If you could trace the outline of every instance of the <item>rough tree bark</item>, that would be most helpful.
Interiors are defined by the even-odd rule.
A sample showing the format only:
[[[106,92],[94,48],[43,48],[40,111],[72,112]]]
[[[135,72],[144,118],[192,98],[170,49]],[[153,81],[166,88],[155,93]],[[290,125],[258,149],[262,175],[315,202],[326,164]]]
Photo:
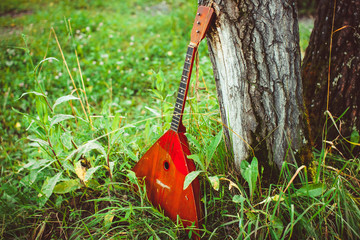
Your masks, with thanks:
[[[298,30],[297,12],[295,0],[214,0],[210,1],[216,13],[216,20],[207,35],[207,40],[217,88],[218,98],[221,110],[222,120],[231,130],[224,128],[228,146],[232,146],[236,166],[239,168],[241,161],[250,157],[254,148],[255,154],[265,167],[276,165],[280,169],[284,161],[294,161],[294,155],[309,154],[307,124],[304,113],[300,67],[299,35]],[[204,0],[199,3],[204,6],[210,2]]]
[[[359,55],[360,45],[360,1],[356,0],[336,1],[336,7],[334,4],[336,0],[321,0],[318,7],[313,31],[310,38],[309,44],[304,57],[302,73],[303,78],[305,102],[308,110],[311,128],[311,135],[319,147],[322,143],[322,134],[325,117],[324,113],[327,106],[328,78],[329,66],[330,44],[334,8],[335,12],[332,41],[332,46],[329,84],[329,98],[328,109],[333,116],[340,117],[347,108],[349,108],[345,115],[341,117],[342,135],[348,137],[354,130],[359,131],[360,127],[360,77],[360,59]],[[335,128],[327,129],[327,140],[332,140],[339,135]],[[354,155],[359,155],[359,146],[352,151]],[[347,150],[342,153],[350,153]]]

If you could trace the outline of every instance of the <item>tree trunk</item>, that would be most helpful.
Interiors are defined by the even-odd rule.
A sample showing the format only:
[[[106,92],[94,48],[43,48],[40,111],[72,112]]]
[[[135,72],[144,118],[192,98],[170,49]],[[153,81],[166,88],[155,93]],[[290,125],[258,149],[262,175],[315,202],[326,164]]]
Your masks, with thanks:
[[[300,71],[300,57],[297,15],[295,0],[229,0],[225,1],[215,0],[211,2],[217,16],[212,28],[208,29],[207,40],[215,78],[223,123],[228,127],[224,128],[228,146],[232,146],[236,165],[238,169],[241,161],[252,156],[253,151],[266,170],[275,168],[266,168],[276,165],[280,169],[284,161],[293,161],[295,156],[304,153],[311,154],[308,145],[308,134],[303,105],[302,86]],[[201,5],[206,5],[208,1],[200,1]]]
[[[326,117],[324,113],[327,109],[327,104],[330,113],[337,118],[347,111],[341,118],[341,132],[343,136],[348,137],[354,130],[359,132],[360,126],[360,90],[360,59],[359,55],[360,45],[360,1],[356,0],[346,0],[342,1],[326,0],[321,0],[318,7],[317,14],[313,31],[311,35],[309,45],[306,51],[302,71],[305,101],[309,116],[311,128],[311,134],[318,146],[322,144],[322,135],[324,122]],[[333,141],[340,133],[333,127],[327,130],[327,140]],[[335,12],[332,41],[331,56],[330,74],[328,77],[329,68],[330,43],[334,10]],[[343,144],[342,152],[347,155],[351,152]],[[353,154],[359,154],[359,147],[354,149]],[[328,86],[329,88],[329,99],[327,103]]]

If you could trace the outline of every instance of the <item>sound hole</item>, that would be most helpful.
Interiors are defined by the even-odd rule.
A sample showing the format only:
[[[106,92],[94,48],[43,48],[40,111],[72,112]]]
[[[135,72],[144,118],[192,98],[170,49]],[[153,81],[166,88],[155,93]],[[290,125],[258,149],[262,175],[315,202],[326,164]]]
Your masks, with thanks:
[[[168,170],[170,166],[168,161],[165,161],[164,164],[164,169],[167,170]]]

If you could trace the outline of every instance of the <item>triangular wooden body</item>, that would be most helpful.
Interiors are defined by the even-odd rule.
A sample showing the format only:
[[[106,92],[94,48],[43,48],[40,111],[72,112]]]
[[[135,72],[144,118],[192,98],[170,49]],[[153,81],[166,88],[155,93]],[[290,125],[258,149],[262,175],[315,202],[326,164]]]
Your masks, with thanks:
[[[139,161],[133,169],[139,179],[144,178],[146,186],[147,195],[149,199],[155,207],[160,207],[166,215],[176,222],[177,214],[182,219],[184,226],[190,226],[194,223],[197,229],[199,226],[199,220],[201,216],[199,180],[195,179],[184,191],[183,188],[185,178],[188,173],[195,170],[195,165],[193,161],[186,156],[190,154],[188,143],[184,133],[179,133],[170,129],[151,147]]]

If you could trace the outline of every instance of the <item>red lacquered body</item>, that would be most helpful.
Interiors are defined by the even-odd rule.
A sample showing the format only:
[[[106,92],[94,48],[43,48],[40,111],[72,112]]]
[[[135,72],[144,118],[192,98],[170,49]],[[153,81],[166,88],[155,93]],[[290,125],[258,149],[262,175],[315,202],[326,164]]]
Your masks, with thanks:
[[[200,194],[199,180],[195,179],[184,191],[183,188],[185,178],[188,173],[195,170],[195,165],[193,161],[187,157],[190,153],[186,137],[183,133],[178,133],[170,129],[151,147],[139,161],[133,169],[139,179],[144,178],[146,185],[147,195],[149,199],[155,207],[160,207],[164,212],[168,216],[175,222],[178,214],[183,221],[184,226],[191,226],[194,222],[197,229],[199,226],[199,219],[201,219]]]

